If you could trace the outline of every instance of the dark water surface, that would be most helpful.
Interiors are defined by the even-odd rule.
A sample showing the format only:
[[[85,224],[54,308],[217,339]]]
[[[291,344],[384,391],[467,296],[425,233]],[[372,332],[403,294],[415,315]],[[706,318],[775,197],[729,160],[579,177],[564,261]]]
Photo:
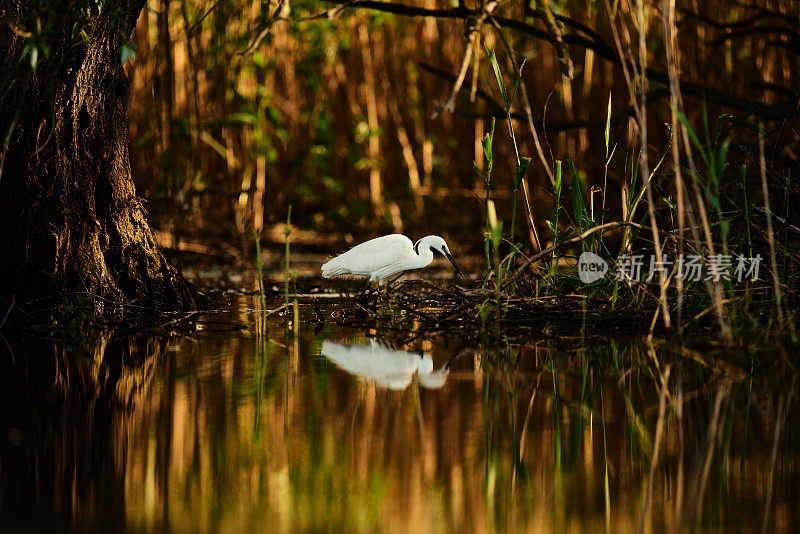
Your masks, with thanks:
[[[311,302],[303,299],[290,314],[293,323],[287,339],[281,314],[270,315],[262,329],[254,300],[245,297],[198,323],[198,331],[186,337],[166,337],[158,332],[87,332],[81,335],[30,336],[4,347],[0,360],[0,531],[39,529],[226,532],[303,530],[428,532],[437,531],[595,531],[676,530],[699,526],[708,531],[798,531],[800,527],[798,464],[798,413],[794,378],[783,354],[721,356],[712,350],[690,351],[658,339],[540,339],[524,346],[504,344],[500,335],[479,343],[445,335],[429,339],[393,331],[336,327],[330,317],[344,303],[320,298],[317,307],[328,320],[321,328]]]

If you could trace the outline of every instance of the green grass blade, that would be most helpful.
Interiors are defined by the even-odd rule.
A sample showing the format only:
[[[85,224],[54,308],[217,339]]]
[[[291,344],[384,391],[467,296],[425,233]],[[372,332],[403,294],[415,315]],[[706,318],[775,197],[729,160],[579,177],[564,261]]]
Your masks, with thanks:
[[[567,160],[572,170],[572,176],[570,185],[573,202],[573,211],[575,218],[575,222],[582,228],[583,223],[586,218],[586,205],[582,194],[580,178],[572,160]]]
[[[496,57],[492,49],[488,47],[485,47],[486,52],[493,69],[497,82],[499,86],[506,111],[510,111],[510,101]]]
[[[514,192],[518,189],[520,185],[522,180],[526,174],[530,164],[532,158],[526,157],[522,157],[519,165],[516,170],[515,178],[514,183]]]

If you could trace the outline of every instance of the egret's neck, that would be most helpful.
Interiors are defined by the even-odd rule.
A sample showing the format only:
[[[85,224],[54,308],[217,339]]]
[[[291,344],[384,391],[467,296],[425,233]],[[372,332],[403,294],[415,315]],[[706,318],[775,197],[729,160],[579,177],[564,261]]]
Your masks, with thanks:
[[[430,248],[426,243],[422,242],[419,247],[419,253],[412,257],[410,261],[409,269],[416,269],[425,267],[429,265],[433,260],[433,253]]]

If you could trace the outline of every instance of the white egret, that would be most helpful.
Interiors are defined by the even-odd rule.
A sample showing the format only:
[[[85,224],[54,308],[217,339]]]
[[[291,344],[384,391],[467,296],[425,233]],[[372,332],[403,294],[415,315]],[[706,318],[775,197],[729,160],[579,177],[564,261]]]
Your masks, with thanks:
[[[321,268],[324,278],[340,276],[354,276],[369,277],[369,282],[377,281],[379,285],[385,284],[387,280],[396,275],[400,275],[406,271],[426,267],[431,263],[435,252],[440,252],[450,261],[461,276],[466,276],[452,256],[446,243],[440,236],[430,235],[423,238],[414,243],[407,237],[401,234],[392,234],[372,239],[360,244],[325,263]]]
[[[422,354],[388,348],[371,339],[369,344],[358,344],[350,345],[324,340],[320,353],[349,373],[370,381],[374,381],[377,386],[398,391],[405,390],[411,383],[414,376],[418,376],[420,385],[428,389],[438,389],[444,385],[448,371],[448,365],[434,371],[431,355]]]

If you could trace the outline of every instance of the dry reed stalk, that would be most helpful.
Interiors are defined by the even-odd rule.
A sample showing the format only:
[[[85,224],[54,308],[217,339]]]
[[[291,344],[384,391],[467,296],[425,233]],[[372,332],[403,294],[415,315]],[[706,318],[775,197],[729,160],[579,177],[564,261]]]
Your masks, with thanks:
[[[623,47],[621,43],[619,33],[614,22],[617,16],[617,10],[620,6],[616,2],[613,10],[608,0],[605,0],[606,11],[609,18],[609,23],[620,60],[629,101],[634,103],[634,109],[637,110],[636,104],[637,100],[634,86],[634,82],[628,68],[628,62],[623,51]],[[627,222],[632,221],[633,213],[628,213],[628,202],[630,195],[630,182],[623,180],[621,195],[622,207],[622,219]],[[632,245],[630,241],[630,228],[626,227],[623,232],[623,238],[622,242],[625,247],[622,252],[626,254],[630,252]],[[630,61],[632,68],[635,68],[635,61]],[[628,35],[627,43],[630,50],[630,39]],[[630,126],[629,128],[629,139],[630,137]]]
[[[430,138],[427,136],[423,142],[422,152],[423,170],[423,183],[424,187],[431,188],[432,186],[433,161],[434,147]]]
[[[181,1],[181,13],[185,30],[183,34],[185,38],[186,62],[187,67],[185,71],[186,82],[183,87],[187,93],[184,97],[187,103],[186,113],[189,117],[189,131],[190,139],[189,143],[190,157],[189,176],[193,179],[201,168],[201,163],[199,145],[199,126],[200,122],[199,103],[199,71],[193,36],[187,29],[190,27],[187,9],[187,1]]]
[[[369,183],[370,199],[375,213],[380,215],[383,211],[383,199],[380,166],[380,139],[377,133],[379,127],[377,105],[377,98],[374,78],[375,74],[371,49],[370,36],[365,22],[358,25],[358,32],[363,63],[364,77],[364,85],[369,131],[369,150],[370,166]]]
[[[174,78],[175,70],[173,66],[173,52],[169,18],[170,0],[162,0],[158,14],[158,28],[160,49],[163,59],[160,71],[160,79],[161,119],[162,127],[161,146],[162,154],[170,154],[166,162],[162,162],[162,169],[166,176],[169,191],[175,194],[173,181],[174,174],[171,162],[173,161],[173,139],[172,122],[174,115]]]
[[[534,123],[531,108],[527,94],[527,89],[524,81],[520,81],[520,93],[527,120],[529,130],[533,139],[536,150],[543,167],[550,181],[553,188],[555,188],[555,182],[552,170],[544,154]]]
[[[250,197],[250,190],[252,182],[253,172],[253,167],[249,162],[244,165],[242,174],[241,191],[235,206],[235,222],[238,233],[243,236],[246,235],[247,226],[254,223],[253,217],[248,212],[248,201]],[[252,141],[252,136],[248,131],[244,136]],[[243,242],[243,250],[246,248]],[[251,141],[248,145],[253,146]]]
[[[535,222],[533,208],[530,199],[529,185],[527,176],[523,175],[520,181],[522,188],[522,193],[528,226],[529,239],[535,251],[541,251],[542,249]],[[517,75],[521,75],[521,69],[517,66],[512,49],[508,41],[504,35],[502,29],[496,21],[492,20],[493,25],[507,52],[507,61],[510,65],[510,70]],[[509,134],[512,140],[517,168],[520,164],[520,159],[517,142],[514,134],[513,123],[509,114],[508,123]],[[488,38],[487,40],[487,46],[491,46]],[[523,92],[525,88],[521,85]]]
[[[391,88],[385,73],[382,78],[382,84],[391,115],[395,126],[397,137],[401,147],[401,154],[408,170],[408,179],[410,188],[414,197],[415,210],[418,216],[422,215],[424,208],[422,196],[420,193],[421,183],[419,169],[415,158],[413,149],[406,129],[403,123],[396,97]]]
[[[472,61],[472,76],[469,102],[474,104],[476,97],[479,83],[480,63],[481,54],[473,54]],[[480,50],[481,44],[481,38],[482,36],[479,32],[476,37],[476,49]]]
[[[649,209],[649,216],[656,261],[663,266],[663,254],[655,211],[656,206],[652,192],[648,159],[647,124],[647,79],[645,75],[647,68],[647,56],[646,39],[647,23],[645,19],[643,0],[639,0],[635,8],[637,17],[634,25],[638,30],[638,63],[631,61],[631,67],[634,71],[634,78],[626,73],[626,81],[630,80],[629,91],[633,97],[634,107],[639,128],[641,149],[640,158],[640,173],[645,186],[645,191]],[[667,274],[661,269],[659,272],[660,302],[663,321],[666,328],[671,328],[671,321],[668,302],[666,293],[668,281]],[[615,40],[621,61],[625,64],[625,55],[612,20],[611,26],[614,30]],[[622,24],[627,40],[630,41],[626,25]],[[638,92],[634,87],[634,79],[638,82]],[[607,0],[606,5],[610,15],[611,10]],[[631,12],[634,7],[630,4]]]
[[[260,232],[263,228],[264,216],[264,205],[263,201],[266,188],[266,159],[264,154],[258,154],[256,161],[256,190],[253,195],[253,227]]]
[[[529,229],[529,238],[534,248],[534,251],[541,251],[542,249],[535,223],[533,210],[530,198],[529,187],[527,177],[523,176],[521,182],[524,203]]]
[[[473,162],[482,173],[484,169],[484,157],[482,145],[482,141],[484,133],[484,121],[483,117],[477,117],[474,122],[474,153]],[[470,92],[470,102],[475,102],[478,86],[480,67],[480,54],[473,54],[472,75],[472,82]],[[483,178],[475,173],[474,178],[474,189],[478,189],[483,187]],[[478,34],[476,41],[477,46],[480,47],[481,34]]]
[[[481,116],[474,121],[474,163],[479,171],[483,172],[485,167],[484,153],[483,152],[482,141],[484,133],[484,119]],[[484,187],[484,183],[482,177],[475,172],[473,189],[480,189]]]
[[[778,272],[776,254],[776,246],[774,238],[772,219],[772,213],[770,209],[768,185],[766,175],[765,148],[764,133],[759,133],[759,160],[762,188],[767,227],[767,236],[770,249],[770,258],[776,306],[777,310],[779,325],[783,325],[782,297]],[[760,125],[763,130],[763,125]]]
[[[678,41],[675,23],[675,0],[663,0],[668,20],[664,20],[666,48],[669,54],[667,60],[670,79],[670,92],[673,133],[675,137],[676,114],[683,106],[680,88],[679,65],[679,51],[675,45]],[[691,208],[691,201],[685,194],[685,187],[679,161],[680,155],[677,144],[673,140],[672,147],[673,163],[676,173],[676,200],[680,194],[678,203],[679,215],[679,235],[681,251],[685,245],[685,217],[688,217],[696,249],[701,250],[701,241],[697,231],[698,227],[691,209],[685,209],[687,205]],[[714,244],[704,200],[697,179],[698,173],[694,161],[688,130],[684,125],[680,124],[679,129],[680,135],[691,172],[690,176],[696,204],[696,208],[699,213],[706,246],[710,254],[714,255]],[[724,306],[721,283],[705,280],[704,282],[711,296],[716,316],[724,337],[729,340],[732,332],[724,314]],[[680,289],[679,294],[679,314],[681,314],[683,282],[679,276]]]
[[[589,102],[590,100],[592,85],[594,81],[594,59],[595,55],[593,50],[586,48],[584,55],[582,97],[584,102]],[[583,128],[578,131],[579,139],[578,143],[580,152],[579,153],[580,159],[584,159],[584,156],[588,150],[589,146],[589,138],[588,129]]]
[[[676,47],[677,35],[675,23],[675,0],[662,0],[662,15],[663,29],[669,78],[671,116],[671,130],[673,138],[680,128],[677,111],[680,107],[679,77],[680,67],[680,57]],[[684,200],[684,185],[680,162],[680,152],[678,143],[673,140],[671,144],[671,148],[675,178],[678,230],[678,256],[683,257],[685,243],[685,224],[686,212]],[[680,334],[682,327],[682,317],[684,282],[683,276],[677,276],[677,327]]]
[[[621,213],[623,221],[632,221],[631,215],[628,211],[630,191],[629,193],[630,184],[629,181],[623,180],[621,190]],[[619,251],[624,254],[629,254],[631,250],[632,244],[630,240],[630,229],[626,227],[623,231],[622,242],[624,245],[624,249]]]
[[[695,164],[687,127],[682,124],[680,130],[684,149],[691,171],[690,176],[696,204],[700,217],[700,227],[703,231],[706,246],[709,254],[715,255],[715,248],[702,191],[697,179],[698,171]],[[712,299],[713,307],[724,338],[729,340],[732,335],[730,327],[724,313],[724,306],[721,283],[717,281],[703,280]],[[687,211],[692,232],[696,247],[700,250],[700,238],[697,232],[698,226],[691,211]],[[680,92],[678,98],[680,102]]]

